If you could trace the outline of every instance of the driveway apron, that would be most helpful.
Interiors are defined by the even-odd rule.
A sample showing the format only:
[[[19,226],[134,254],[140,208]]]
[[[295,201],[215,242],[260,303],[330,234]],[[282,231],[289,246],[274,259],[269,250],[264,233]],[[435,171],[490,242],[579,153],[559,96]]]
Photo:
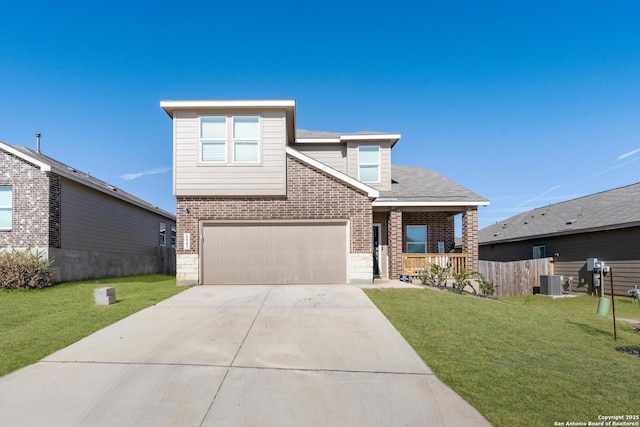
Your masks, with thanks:
[[[30,366],[0,378],[0,425],[25,426],[394,426],[477,426],[490,425],[475,409],[437,379],[409,345],[358,287],[343,285],[291,285],[287,286],[204,286],[194,287],[112,325]]]

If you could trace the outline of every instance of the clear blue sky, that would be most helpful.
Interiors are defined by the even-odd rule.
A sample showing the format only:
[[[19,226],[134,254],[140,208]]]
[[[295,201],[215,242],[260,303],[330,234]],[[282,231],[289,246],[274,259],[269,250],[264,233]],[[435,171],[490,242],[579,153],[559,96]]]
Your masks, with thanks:
[[[170,118],[158,107],[162,99],[296,99],[298,128],[345,132],[369,130],[403,134],[393,153],[393,163],[430,168],[490,199],[491,206],[480,209],[480,228],[525,210],[640,181],[640,2],[636,0],[602,1],[326,1],[320,2],[252,1],[14,1],[0,0],[0,141],[35,148],[35,133],[42,133],[42,152],[175,213],[171,184],[172,126]]]

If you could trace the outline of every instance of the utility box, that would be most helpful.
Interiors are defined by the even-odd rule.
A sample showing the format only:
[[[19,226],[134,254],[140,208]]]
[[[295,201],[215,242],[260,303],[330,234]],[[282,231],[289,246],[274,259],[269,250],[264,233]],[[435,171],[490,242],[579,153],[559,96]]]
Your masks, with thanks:
[[[103,287],[94,289],[94,296],[96,305],[110,305],[116,303],[116,293],[114,287]]]
[[[563,288],[563,284],[564,280],[562,275],[540,275],[540,294],[545,295],[562,295]]]
[[[588,273],[593,271],[596,270],[596,263],[598,263],[598,259],[596,258],[587,258],[587,262],[586,264]]]

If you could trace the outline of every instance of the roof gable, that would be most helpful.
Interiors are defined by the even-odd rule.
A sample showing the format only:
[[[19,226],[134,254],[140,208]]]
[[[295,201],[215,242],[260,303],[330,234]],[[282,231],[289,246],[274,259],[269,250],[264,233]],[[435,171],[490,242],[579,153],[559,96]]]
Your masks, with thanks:
[[[626,186],[527,211],[485,228],[479,231],[479,243],[491,243],[526,240],[531,238],[599,231],[636,226],[640,226],[640,182]]]
[[[326,173],[350,186],[358,189],[366,193],[371,198],[375,198],[379,196],[379,191],[369,186],[322,163],[310,157],[305,155],[290,147],[286,147],[286,153],[307,164]]]

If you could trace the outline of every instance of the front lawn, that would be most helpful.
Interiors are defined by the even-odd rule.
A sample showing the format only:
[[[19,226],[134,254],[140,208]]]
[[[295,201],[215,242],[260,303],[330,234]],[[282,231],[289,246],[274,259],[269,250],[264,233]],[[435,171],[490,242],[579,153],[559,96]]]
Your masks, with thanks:
[[[542,296],[505,297],[497,301],[429,289],[383,289],[366,291],[371,299],[402,334],[439,378],[475,407],[491,422],[498,426],[550,426],[568,422],[599,422],[599,415],[640,415],[640,358],[616,351],[617,346],[640,346],[640,333],[633,331],[629,323],[617,322],[618,342],[613,342],[611,312],[607,318],[596,314],[597,298],[585,296],[555,300]],[[616,300],[616,317],[640,319],[640,306],[627,300]]]
[[[156,275],[151,275],[67,283],[41,289],[25,290],[0,290],[0,341],[1,345],[0,358],[0,376],[32,363],[108,325],[184,290],[176,286],[175,277]],[[93,289],[106,286],[115,287],[117,302],[109,306],[95,306]]]

